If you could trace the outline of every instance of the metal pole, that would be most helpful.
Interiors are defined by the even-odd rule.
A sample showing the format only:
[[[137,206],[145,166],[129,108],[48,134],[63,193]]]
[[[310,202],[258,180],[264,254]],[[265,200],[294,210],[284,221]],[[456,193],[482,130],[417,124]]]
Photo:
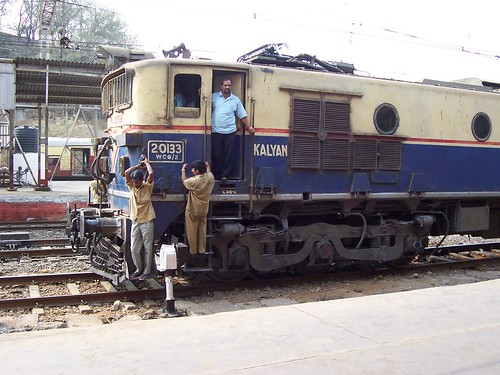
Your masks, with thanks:
[[[37,164],[38,169],[37,174],[37,178],[35,182],[35,187],[40,187],[41,175],[41,166],[40,168],[41,162],[41,155],[42,131],[41,108],[39,105],[38,110],[38,143]]]
[[[9,191],[14,191],[18,190],[14,187],[14,138],[15,137],[14,130],[14,120],[13,111],[9,111],[9,139],[10,137],[9,144],[9,187],[6,189]]]
[[[44,171],[44,176],[43,180],[45,185],[45,189],[47,190],[51,190],[51,189],[48,184],[48,179],[47,177],[49,152],[48,148],[49,128],[49,117],[50,115],[48,103],[47,101],[46,107],[45,128],[45,135],[43,145],[44,143],[44,161],[43,165]],[[47,75],[47,87],[48,85],[48,73]]]
[[[175,300],[173,294],[173,285],[172,276],[166,276],[165,278],[166,300],[166,313],[170,316],[179,316],[179,312],[176,310],[175,305]]]
[[[46,88],[45,111],[44,127],[45,136],[43,139],[41,129],[42,125],[41,116],[41,107],[39,107],[39,131],[38,154],[38,180],[34,190],[39,191],[49,191],[51,190],[47,183],[46,174],[47,174],[48,152],[48,118],[49,114],[48,99],[48,70],[49,66],[47,59],[46,72]],[[41,147],[44,143],[44,151],[45,159],[43,164],[40,157],[42,152]],[[44,178],[42,179],[41,175],[42,167],[42,163],[44,170]],[[44,140],[42,143],[42,139]]]

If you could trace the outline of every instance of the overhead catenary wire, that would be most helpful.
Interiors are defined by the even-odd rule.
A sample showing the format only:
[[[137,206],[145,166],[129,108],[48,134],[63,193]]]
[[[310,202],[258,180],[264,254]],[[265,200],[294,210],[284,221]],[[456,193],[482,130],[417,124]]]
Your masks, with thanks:
[[[340,28],[309,23],[289,21],[273,17],[260,16],[255,12],[238,13],[215,10],[205,10],[188,7],[172,6],[171,10],[177,9],[182,14],[196,12],[206,16],[218,16],[234,18],[239,18],[247,20],[252,20],[275,25],[285,25],[295,28],[299,27],[319,31],[331,32],[343,34],[351,36],[357,36],[391,41],[411,45],[416,45],[471,54],[494,59],[500,59],[500,51],[492,51],[445,41],[435,40],[414,34],[395,29],[363,22],[355,19],[349,19],[337,16],[335,21],[344,21],[350,28]],[[368,31],[353,31],[353,25],[365,29],[369,29],[378,30],[386,35],[383,35]],[[333,24],[337,23],[332,20]]]

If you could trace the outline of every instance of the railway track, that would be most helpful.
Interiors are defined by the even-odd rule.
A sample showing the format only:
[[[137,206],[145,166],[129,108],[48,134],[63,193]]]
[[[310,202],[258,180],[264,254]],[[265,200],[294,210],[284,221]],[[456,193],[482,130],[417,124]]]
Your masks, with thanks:
[[[152,281],[148,289],[140,289],[136,287],[131,283],[125,284],[126,289],[118,291],[111,284],[100,276],[90,272],[75,272],[74,273],[42,274],[6,276],[0,277],[0,287],[11,286],[28,288],[26,297],[20,298],[16,298],[0,299],[0,309],[29,308],[40,307],[72,305],[78,305],[83,303],[104,302],[110,302],[118,300],[128,300],[159,299],[164,293],[164,289],[158,282]],[[67,293],[63,294],[42,296],[39,291],[45,284],[65,284]],[[77,282],[86,282],[100,282],[102,286],[103,292],[95,293],[81,293],[78,288]]]
[[[140,301],[148,299],[165,299],[165,287],[156,280],[148,280],[144,282],[139,282],[137,286],[133,283],[129,281],[125,282],[123,286],[123,290],[117,290],[106,280],[99,275],[89,272],[75,273],[47,274],[12,276],[6,276],[0,277],[0,286],[25,286],[29,288],[29,297],[17,298],[0,299],[0,309],[30,308],[39,307],[74,305],[85,303],[124,301]],[[49,283],[66,284],[69,294],[59,295],[41,296],[38,287]],[[99,281],[104,291],[96,293],[80,293],[76,284],[77,281]],[[206,287],[199,286],[183,287],[176,286],[176,292],[179,296],[184,297],[200,294],[207,291]]]
[[[68,238],[47,238],[43,239],[20,239],[0,240],[0,259],[4,258],[24,256],[34,256],[67,255],[74,254]],[[454,253],[478,251],[495,251],[495,249],[500,249],[500,242],[486,242],[484,243],[454,245],[436,248],[432,247],[427,247],[424,254],[435,254],[435,256],[445,256]],[[46,249],[43,247],[50,247],[52,248]]]
[[[59,238],[55,239],[49,238],[44,239],[33,239],[11,240],[0,240],[0,259],[27,257],[39,257],[56,256],[73,255],[77,254],[72,248],[68,238]]]
[[[81,253],[75,253],[70,246],[69,247],[47,248],[43,248],[39,249],[35,248],[27,249],[1,250],[0,251],[0,259],[28,257],[33,258],[38,257],[61,256],[73,256]]]
[[[45,247],[54,246],[64,247],[65,246],[69,246],[70,242],[68,238],[40,238],[38,239],[14,239],[0,240],[0,250],[5,249],[24,249]]]
[[[13,286],[29,288],[29,295],[23,298],[12,298],[0,299],[0,309],[31,308],[43,306],[57,306],[76,305],[84,303],[99,303],[119,301],[140,301],[148,299],[156,300],[165,298],[165,287],[156,280],[133,283],[129,280],[123,284],[123,290],[117,290],[107,281],[100,276],[90,272],[47,274],[11,276],[0,277],[0,287]],[[325,282],[353,280],[363,278],[420,273],[455,268],[471,268],[487,264],[500,264],[500,252],[492,253],[478,252],[472,249],[469,256],[463,255],[453,260],[439,261],[443,257],[439,255],[432,255],[429,261],[424,263],[413,263],[399,268],[385,267],[366,269],[358,269],[312,276],[268,277],[260,279],[248,280],[237,283],[192,285],[178,284],[174,285],[174,297],[179,298],[185,298],[210,293],[229,291],[236,289],[255,289],[265,287],[273,288],[315,282]],[[48,283],[65,284],[67,293],[59,295],[41,296],[37,287]],[[100,281],[103,291],[96,293],[80,293],[75,282]],[[478,248],[468,244],[467,248]],[[460,247],[454,246],[455,251]]]
[[[0,259],[25,256],[40,256],[63,255],[67,255],[72,253],[69,238],[31,238],[31,233],[41,230],[45,231],[50,230],[57,230],[64,229],[66,225],[66,221],[45,221],[41,222],[18,222],[0,223]],[[41,237],[39,233],[33,237]]]
[[[10,222],[6,223],[4,222],[0,222],[0,232],[4,231],[23,230],[29,230],[52,229],[65,229],[67,225],[67,221],[62,221],[30,221]]]

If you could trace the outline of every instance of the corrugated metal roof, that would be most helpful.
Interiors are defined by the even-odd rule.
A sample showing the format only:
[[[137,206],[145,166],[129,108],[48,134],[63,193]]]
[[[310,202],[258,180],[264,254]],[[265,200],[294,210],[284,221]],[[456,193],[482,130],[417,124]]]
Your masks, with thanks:
[[[53,104],[84,105],[95,105],[100,106],[101,102],[101,98],[94,98],[74,97],[68,96],[53,96],[49,97],[49,104]],[[22,103],[27,104],[32,104],[45,103],[45,95],[30,95],[16,94],[16,99],[19,107],[22,107]]]
[[[63,85],[49,84],[49,91],[48,89],[49,96],[55,95],[58,96],[70,96],[77,97],[79,96],[87,98],[100,98],[100,92],[99,87],[83,86],[73,86]],[[35,95],[45,95],[45,83],[20,83],[16,83],[17,95],[22,95],[22,93],[27,93]]]
[[[57,104],[94,105],[100,105],[101,97],[100,84],[102,79],[107,72],[105,64],[75,62],[71,61],[53,60],[34,58],[19,57],[15,59],[16,69],[16,102],[18,106],[24,104],[37,104],[45,103],[45,87],[47,76],[47,66],[48,68],[48,82],[49,86],[48,95],[48,104]]]
[[[105,64],[97,63],[88,63],[71,61],[46,59],[39,58],[19,57],[15,58],[16,65],[29,65],[46,66],[47,64],[51,67],[63,67],[68,68],[68,67],[80,69],[90,69],[98,71],[105,71]]]
[[[89,85],[99,87],[101,83],[102,78],[98,76],[89,76],[73,74],[61,74],[53,72],[49,72],[49,84],[55,83],[53,84],[78,85]],[[21,83],[26,82],[40,82],[45,83],[46,77],[46,73],[44,72],[31,71],[27,70],[17,69],[16,72],[16,81]]]

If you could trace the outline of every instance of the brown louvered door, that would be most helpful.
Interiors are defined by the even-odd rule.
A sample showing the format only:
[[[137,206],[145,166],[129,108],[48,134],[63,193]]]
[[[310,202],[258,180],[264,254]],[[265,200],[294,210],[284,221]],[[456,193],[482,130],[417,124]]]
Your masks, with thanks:
[[[346,102],[293,98],[292,103],[292,115],[290,144],[291,150],[291,157],[289,161],[291,169],[311,169],[322,171],[334,170],[343,171],[349,170],[365,172],[383,171],[396,172],[401,170],[401,139],[391,136],[391,140],[383,140],[378,136],[355,135],[351,133],[350,116],[350,102]]]
[[[350,144],[349,139],[350,125],[349,118],[351,105],[347,102],[337,102],[321,100],[293,98],[292,107],[291,142],[291,151],[290,168],[295,169],[336,170],[349,170],[349,164]]]

